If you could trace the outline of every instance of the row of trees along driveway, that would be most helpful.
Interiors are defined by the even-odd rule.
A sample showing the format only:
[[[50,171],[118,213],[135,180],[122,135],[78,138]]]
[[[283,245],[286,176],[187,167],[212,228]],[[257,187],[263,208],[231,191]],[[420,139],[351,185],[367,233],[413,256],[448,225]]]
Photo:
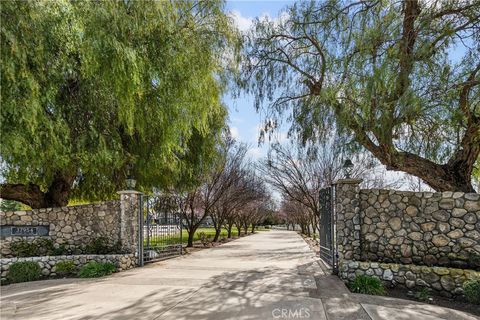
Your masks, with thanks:
[[[250,226],[253,233],[256,226],[272,213],[273,207],[264,180],[257,176],[254,166],[246,156],[248,149],[246,145],[227,139],[213,164],[195,176],[196,182],[192,188],[186,188],[184,183],[178,185],[176,189],[167,190],[162,194],[166,202],[173,204],[172,210],[180,212],[188,233],[188,246],[192,247],[195,233],[208,216],[210,217],[215,229],[214,241],[218,241],[222,228],[226,228],[228,232],[228,238],[232,238],[232,231],[234,224],[238,229],[239,235],[241,228],[246,235]]]

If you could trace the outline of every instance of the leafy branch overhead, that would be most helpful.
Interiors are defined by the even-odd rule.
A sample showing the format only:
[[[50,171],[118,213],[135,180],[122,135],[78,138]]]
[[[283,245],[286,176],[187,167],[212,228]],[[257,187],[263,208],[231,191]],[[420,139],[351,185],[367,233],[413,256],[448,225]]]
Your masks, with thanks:
[[[474,192],[471,182],[472,171],[480,153],[480,3],[476,1],[405,1],[352,1],[300,2],[287,8],[278,20],[258,19],[246,37],[243,85],[254,94],[257,108],[267,107],[267,124],[277,123],[286,115],[292,120],[291,135],[299,138],[302,143],[319,139],[326,140],[331,138],[332,131],[352,140],[369,151],[390,170],[403,171],[421,178],[434,189]]]

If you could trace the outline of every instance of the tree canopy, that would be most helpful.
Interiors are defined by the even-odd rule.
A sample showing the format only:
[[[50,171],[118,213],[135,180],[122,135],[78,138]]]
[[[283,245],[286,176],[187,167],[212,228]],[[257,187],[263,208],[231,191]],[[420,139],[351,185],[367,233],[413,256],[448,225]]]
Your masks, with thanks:
[[[222,1],[65,1],[6,1],[1,3],[1,122],[2,198],[20,201],[33,207],[62,206],[73,196],[85,199],[105,199],[121,188],[127,173],[127,166],[131,165],[139,186],[144,190],[173,183],[185,166],[181,162],[194,157],[191,152],[202,152],[206,155],[216,151],[214,144],[206,142],[196,149],[192,147],[192,141],[216,141],[225,127],[227,110],[220,100],[225,87],[226,65],[234,66],[236,61],[225,61],[234,57],[238,46],[238,34],[224,11]]]
[[[356,143],[371,152],[389,170],[403,171],[421,178],[433,188],[439,191],[449,190],[474,192],[471,181],[473,169],[480,152],[480,2],[475,0],[420,1],[416,0],[376,1],[331,1],[300,2],[288,7],[277,20],[265,18],[257,19],[247,37],[244,84],[249,91],[254,93],[257,108],[267,108],[266,129],[274,129],[285,115],[293,122],[289,133],[298,137],[301,143],[328,138],[333,132]]]

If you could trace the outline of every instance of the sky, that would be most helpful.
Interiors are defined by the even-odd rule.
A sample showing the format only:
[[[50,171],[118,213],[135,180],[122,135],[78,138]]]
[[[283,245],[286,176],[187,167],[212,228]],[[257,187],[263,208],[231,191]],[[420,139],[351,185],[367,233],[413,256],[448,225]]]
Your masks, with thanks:
[[[232,135],[236,140],[248,143],[251,147],[248,153],[251,158],[255,160],[266,156],[270,143],[267,141],[260,145],[258,144],[259,132],[261,125],[261,115],[255,111],[252,96],[243,94],[237,98],[232,98],[231,93],[226,93],[224,97],[224,103],[229,107],[230,123],[230,130]],[[260,16],[268,16],[273,18],[277,17],[282,8],[294,2],[292,1],[256,1],[237,0],[233,1],[227,1],[227,10],[234,20],[241,31],[247,30],[250,26],[254,18]],[[286,140],[286,133],[281,131],[276,133],[274,139],[280,141]]]

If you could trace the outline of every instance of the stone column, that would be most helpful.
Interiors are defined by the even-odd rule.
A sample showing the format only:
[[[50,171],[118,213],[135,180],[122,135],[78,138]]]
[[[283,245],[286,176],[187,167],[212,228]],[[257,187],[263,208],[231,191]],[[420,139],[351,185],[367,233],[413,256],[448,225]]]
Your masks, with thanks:
[[[120,196],[120,241],[123,252],[138,254],[138,244],[139,222],[139,211],[142,193],[134,190],[126,190],[117,192]]]
[[[360,189],[359,184],[363,181],[359,179],[343,179],[337,181],[335,184],[335,209],[337,221],[337,227],[336,238],[338,249],[339,263],[343,260],[361,260],[361,233],[360,202],[359,193]]]

